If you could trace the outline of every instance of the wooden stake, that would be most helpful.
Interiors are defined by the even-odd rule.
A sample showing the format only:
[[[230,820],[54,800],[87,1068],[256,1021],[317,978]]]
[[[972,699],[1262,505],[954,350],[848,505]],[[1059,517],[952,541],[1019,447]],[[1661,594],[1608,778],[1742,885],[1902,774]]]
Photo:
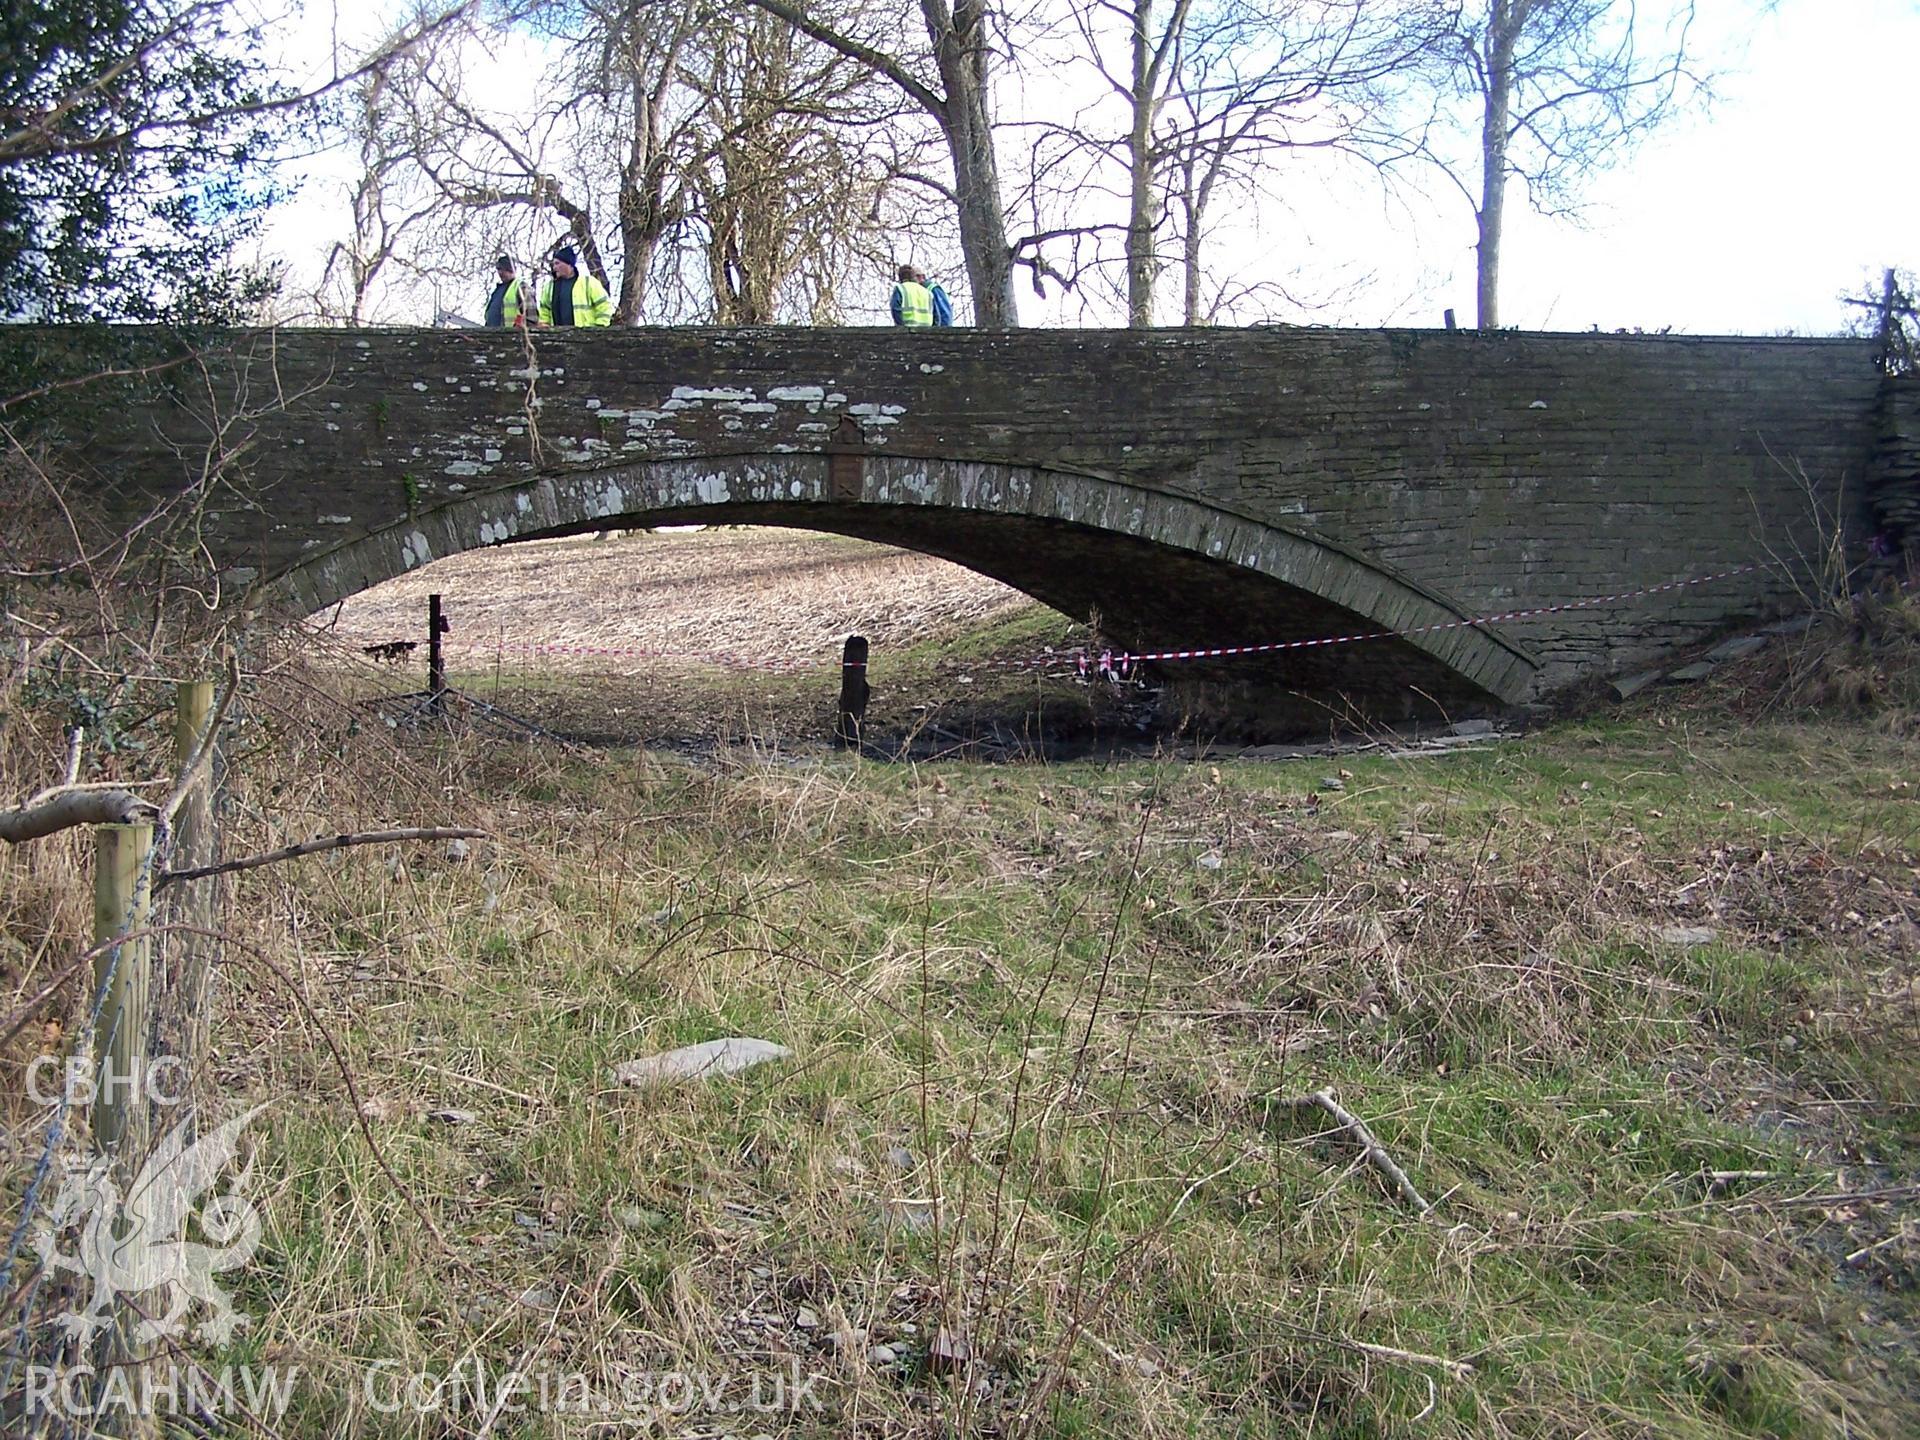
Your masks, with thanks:
[[[175,736],[177,765],[184,768],[195,754],[206,731],[213,707],[215,687],[211,680],[181,682],[176,689],[176,713]]]
[[[213,928],[215,887],[209,883],[183,885],[164,902],[167,921],[187,927],[165,943],[177,963],[167,971],[172,981],[164,1008],[169,1011],[171,1048],[186,1062],[190,1074],[196,1073],[206,1048],[210,983],[214,962],[214,944],[205,933]],[[185,787],[173,821],[172,856],[183,869],[212,864],[216,850],[212,810],[213,766],[208,763],[189,773],[213,722],[215,686],[210,680],[180,683],[176,693],[175,746],[180,785]],[[159,889],[159,877],[150,877],[150,888]]]
[[[95,962],[95,993],[106,987],[95,1035],[96,1083],[92,1117],[96,1145],[103,1153],[115,1149],[134,1129],[139,1108],[134,1097],[144,1089],[144,1066],[149,1017],[150,945],[144,936],[102,950]],[[154,834],[151,823],[140,822],[95,828],[95,939],[98,944],[148,926],[150,871],[148,865]]]

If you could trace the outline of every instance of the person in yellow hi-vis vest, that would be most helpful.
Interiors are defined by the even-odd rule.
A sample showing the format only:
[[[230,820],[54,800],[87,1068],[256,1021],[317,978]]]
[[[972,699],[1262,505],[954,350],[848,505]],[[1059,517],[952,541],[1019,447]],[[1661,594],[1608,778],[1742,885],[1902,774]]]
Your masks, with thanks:
[[[612,305],[606,289],[594,276],[579,269],[575,250],[564,246],[551,257],[551,276],[541,287],[538,306],[538,324],[546,326],[603,327],[611,324]]]
[[[896,326],[911,327],[932,327],[935,319],[932,291],[918,278],[919,272],[911,264],[902,264],[898,271],[898,282],[893,289],[890,305],[893,322]]]
[[[486,306],[485,323],[488,327],[519,327],[528,308],[526,288],[517,278],[511,257],[502,255],[495,264],[499,282],[491,293]]]

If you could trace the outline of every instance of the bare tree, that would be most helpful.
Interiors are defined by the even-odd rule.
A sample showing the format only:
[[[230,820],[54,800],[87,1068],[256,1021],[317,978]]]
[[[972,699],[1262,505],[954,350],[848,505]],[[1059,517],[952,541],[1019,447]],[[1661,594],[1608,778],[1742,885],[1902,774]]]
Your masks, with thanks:
[[[680,133],[670,115],[679,59],[696,23],[689,11],[631,0],[608,0],[605,4],[541,5],[491,26],[472,16],[389,72],[382,98],[381,141],[367,156],[355,202],[355,216],[378,195],[400,231],[413,230],[409,246],[386,257],[415,274],[474,273],[485,257],[502,250],[538,254],[567,242],[615,298],[615,322],[636,323],[644,307],[647,283],[661,240],[685,215],[673,154]],[[564,57],[550,68],[547,100],[527,114],[496,103],[470,71],[475,54],[523,56],[533,65],[535,34],[559,40]]]
[[[181,85],[172,106],[162,107],[134,99],[152,82],[154,69],[171,61],[210,70],[214,62],[203,48],[207,29],[220,23],[233,8],[229,0],[194,0],[137,17],[144,25],[124,36],[126,47],[78,56],[83,65],[62,75],[63,84],[27,93],[25,102],[0,111],[0,166],[81,156],[111,156],[135,149],[164,152],[184,144],[183,138],[252,117],[297,111],[386,66],[414,44],[449,27],[465,7],[463,3],[426,11],[352,66],[314,85],[296,89]]]
[[[714,320],[722,324],[768,324],[787,314],[837,320],[840,290],[860,250],[861,237],[882,230],[882,194],[919,155],[910,142],[901,149],[904,97],[862,64],[809,40],[776,16],[751,9],[713,13],[682,64],[683,83],[696,106],[696,142],[684,166],[690,201],[687,230],[702,253]]]
[[[687,200],[676,172],[675,150],[687,127],[673,118],[671,101],[681,59],[707,17],[697,6],[657,5],[645,0],[588,0],[587,4],[543,3],[533,13],[566,47],[553,75],[563,114],[578,117],[572,140],[587,170],[610,137],[618,146],[612,202],[620,243],[621,264],[617,286],[610,280],[595,241],[590,198],[581,204],[550,183],[541,191],[550,207],[563,214],[587,264],[615,292],[615,323],[635,323],[642,314],[646,287],[660,242],[684,215]],[[568,86],[567,76],[578,73],[575,57],[582,48],[595,57],[581,85]]]
[[[361,168],[349,195],[353,226],[350,236],[331,245],[313,300],[319,318],[356,326],[365,322],[372,289],[377,278],[398,253],[407,234],[430,220],[430,210],[404,205],[405,175],[411,161],[393,124],[387,97],[389,70],[383,69],[361,77],[352,88],[350,130],[357,134]]]
[[[855,23],[874,28],[875,16],[855,16],[840,26],[821,19],[792,0],[748,0],[810,38],[863,65],[896,86],[938,126],[946,142],[954,178],[949,197],[954,205],[978,325],[1007,329],[1019,323],[1012,283],[1013,253],[1008,241],[996,150],[990,86],[994,32],[1000,16],[994,0],[919,0],[928,48],[913,55],[888,49],[877,37],[865,38],[854,30]],[[882,24],[897,23],[879,15]]]
[[[447,11],[425,11],[360,63],[319,83],[300,85],[262,59],[264,36],[280,15],[223,0],[37,0],[9,7],[0,28],[0,314],[9,319],[231,321],[249,317],[278,284],[275,276],[233,258],[280,192],[269,170],[290,155],[306,121],[336,91],[380,72],[413,44],[450,22]]]
[[[346,245],[333,264],[342,276],[375,251],[380,222],[393,215],[396,246],[382,262],[416,276],[475,270],[497,250],[538,253],[565,239],[614,298],[616,323],[665,318],[765,324],[783,315],[835,316],[837,290],[868,234],[886,228],[882,191],[924,158],[895,121],[914,113],[896,89],[857,61],[812,43],[783,21],[762,12],[714,5],[663,6],[648,0],[536,0],[502,25],[473,25],[387,77],[379,142],[363,142],[363,176],[354,211],[369,218],[363,242]],[[533,66],[548,51],[543,101],[529,111],[498,103],[477,55],[524,54]]]
[[[1535,206],[1547,211],[1565,209],[1587,175],[1621,158],[1632,144],[1706,89],[1691,47],[1695,0],[1670,0],[1656,8],[1627,0],[1477,0],[1461,15],[1445,60],[1446,81],[1472,101],[1478,111],[1477,314],[1481,328],[1496,328],[1506,193],[1509,178],[1520,178]]]
[[[1126,242],[1129,326],[1151,326],[1156,272],[1155,256],[1156,168],[1164,150],[1155,131],[1165,85],[1178,75],[1178,60],[1187,52],[1188,26],[1194,0],[1173,0],[1164,27],[1156,33],[1154,22],[1155,0],[1128,0],[1130,75],[1125,95],[1131,115],[1127,143],[1130,179]],[[1117,9],[1112,0],[1097,0],[1103,8]]]
[[[1203,252],[1211,206],[1231,188],[1256,196],[1271,186],[1277,162],[1290,151],[1340,150],[1377,166],[1406,147],[1376,118],[1387,103],[1385,86],[1419,61],[1450,10],[1430,4],[1363,0],[1071,0],[1073,59],[1097,71],[1121,121],[1107,127],[1097,105],[1066,123],[1042,123],[1042,171],[1075,151],[1125,173],[1125,227],[1088,220],[1042,229],[1044,237],[1081,239],[1124,233],[1125,300],[1130,325],[1152,325],[1163,232],[1176,235],[1182,272],[1182,320],[1192,325],[1210,318],[1215,307],[1203,301]],[[1063,174],[1035,174],[1037,185],[1066,188],[1074,211],[1085,216],[1084,195],[1107,190],[1094,173],[1069,169]],[[1072,280],[1094,260],[1058,273]]]

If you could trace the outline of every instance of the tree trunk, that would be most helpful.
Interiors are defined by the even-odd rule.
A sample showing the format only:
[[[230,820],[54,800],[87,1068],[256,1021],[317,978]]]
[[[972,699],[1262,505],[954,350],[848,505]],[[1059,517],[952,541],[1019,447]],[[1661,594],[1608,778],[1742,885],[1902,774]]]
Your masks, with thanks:
[[[921,10],[945,94],[936,94],[894,57],[844,35],[808,15],[805,7],[790,0],[749,0],[754,5],[890,80],[939,124],[946,139],[954,169],[957,218],[977,324],[984,328],[1013,328],[1019,323],[1012,283],[1012,260],[1000,195],[989,92],[991,22],[994,0],[956,0],[950,9],[947,0],[920,0]]]
[[[645,300],[654,255],[676,215],[667,195],[669,168],[662,131],[664,95],[685,41],[688,25],[683,19],[663,47],[654,72],[649,76],[638,57],[643,52],[640,38],[633,39],[634,69],[629,80],[634,133],[620,176],[617,215],[621,238],[622,274],[612,319],[615,325],[635,325]]]
[[[661,176],[653,162],[656,151],[657,124],[646,85],[637,73],[631,80],[634,132],[627,159],[621,170],[617,215],[621,235],[622,273],[612,319],[615,325],[633,325],[639,312],[658,234],[650,223],[659,211]]]
[[[1182,310],[1183,324],[1191,328],[1201,324],[1202,269],[1201,264],[1203,238],[1201,230],[1203,202],[1196,190],[1194,172],[1196,160],[1190,154],[1182,161],[1182,207],[1184,212],[1185,230],[1183,237],[1183,293]]]
[[[1153,296],[1155,281],[1152,135],[1157,79],[1153,65],[1154,42],[1151,29],[1153,0],[1135,0],[1132,9],[1132,124],[1129,140],[1130,197],[1126,245],[1129,327],[1144,328],[1153,324]]]
[[[988,84],[989,69],[988,0],[958,0],[949,15],[943,0],[922,0],[922,7],[945,90],[943,125],[954,167],[960,237],[973,298],[977,326],[1003,330],[1019,324],[1012,282],[1012,265],[1000,195]]]
[[[1183,183],[1187,221],[1184,261],[1185,273],[1184,322],[1188,327],[1212,323],[1218,310],[1201,315],[1201,299],[1203,278],[1202,255],[1205,235],[1204,225],[1212,194],[1231,153],[1223,135],[1222,143],[1207,154],[1203,172],[1196,183],[1194,173],[1198,160],[1191,154],[1186,158]]]
[[[1527,18],[1529,0],[1493,0],[1486,35],[1486,61],[1482,140],[1482,195],[1477,214],[1477,326],[1482,329],[1499,328],[1498,289],[1510,121],[1513,55],[1518,32]]]

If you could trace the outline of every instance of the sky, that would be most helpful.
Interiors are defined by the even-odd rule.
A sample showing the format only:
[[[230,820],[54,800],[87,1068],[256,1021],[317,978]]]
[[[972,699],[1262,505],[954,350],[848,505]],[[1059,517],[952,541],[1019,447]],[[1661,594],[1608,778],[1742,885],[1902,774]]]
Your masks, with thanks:
[[[1887,266],[1920,267],[1920,184],[1909,156],[1914,62],[1920,57],[1920,0],[1781,0],[1774,13],[1743,24],[1745,0],[1700,0],[1704,64],[1716,74],[1711,107],[1673,120],[1587,187],[1577,218],[1532,214],[1517,186],[1510,192],[1501,295],[1502,323],[1531,330],[1634,329],[1749,335],[1834,333],[1846,320],[1841,294],[1860,294]],[[1304,192],[1287,214],[1231,238],[1217,262],[1280,277],[1318,304],[1284,319],[1343,325],[1439,325],[1447,308],[1472,323],[1474,218],[1464,199],[1442,182],[1384,203],[1376,187],[1329,183]],[[340,154],[304,160],[298,197],[270,222],[262,251],[310,286],[344,220],[351,156]],[[375,34],[391,0],[309,0],[299,23],[285,31],[290,55],[323,55],[334,32],[347,39]],[[1033,324],[1087,323],[1077,307],[1039,302],[1023,287],[1022,318]],[[873,303],[861,312],[884,324],[888,277],[875,275]],[[476,314],[491,276],[474,281],[482,297],[442,297],[446,307]],[[524,68],[493,85],[525,84]],[[392,313],[381,318],[425,320],[425,314]]]
[[[1694,333],[1824,333],[1840,324],[1839,292],[1856,293],[1887,266],[1920,267],[1920,181],[1910,156],[1916,63],[1920,63],[1920,0],[1788,0],[1744,36],[1746,55],[1729,54],[1712,110],[1659,133],[1624,166],[1590,190],[1591,212],[1581,227],[1512,213],[1502,319],[1531,327],[1574,329],[1669,325]],[[1465,314],[1472,303],[1471,253],[1450,291]],[[1471,216],[1462,217],[1460,243],[1471,246]]]

